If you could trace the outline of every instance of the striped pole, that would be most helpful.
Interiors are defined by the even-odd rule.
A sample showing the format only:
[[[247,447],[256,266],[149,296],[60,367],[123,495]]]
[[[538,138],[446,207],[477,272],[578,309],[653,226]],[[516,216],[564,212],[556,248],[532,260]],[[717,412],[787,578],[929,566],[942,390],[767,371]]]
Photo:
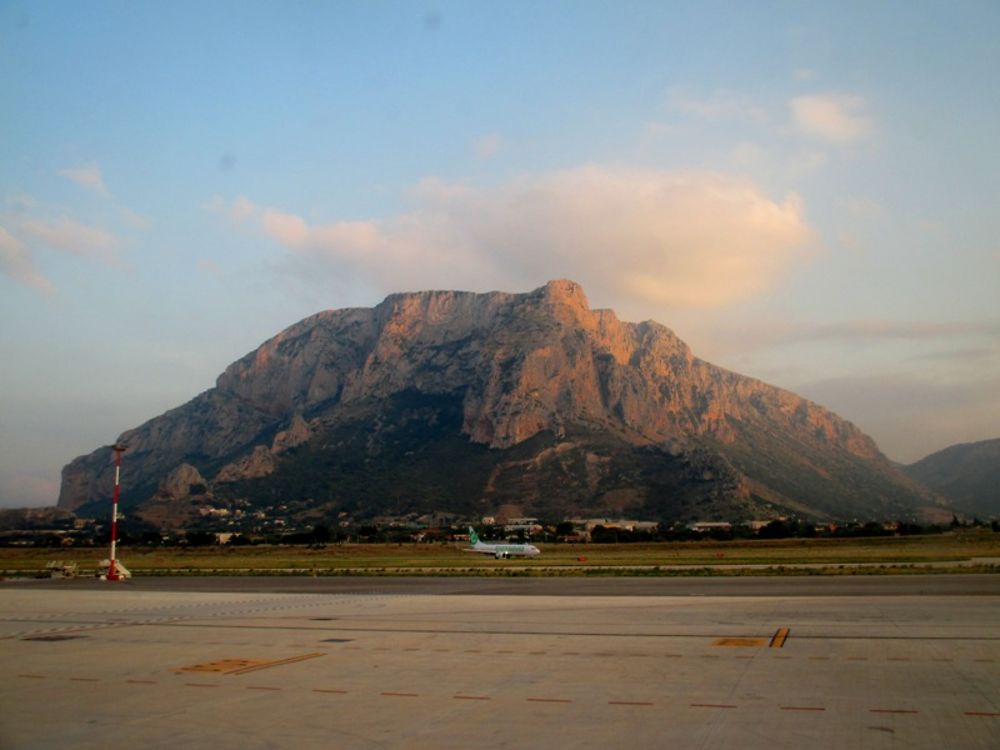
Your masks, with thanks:
[[[115,452],[116,461],[111,532],[111,546],[110,551],[109,566],[106,578],[109,581],[119,581],[124,578],[119,574],[116,563],[116,547],[118,512],[118,508],[120,488],[120,477],[121,455],[127,448],[121,444],[115,444],[112,448]]]

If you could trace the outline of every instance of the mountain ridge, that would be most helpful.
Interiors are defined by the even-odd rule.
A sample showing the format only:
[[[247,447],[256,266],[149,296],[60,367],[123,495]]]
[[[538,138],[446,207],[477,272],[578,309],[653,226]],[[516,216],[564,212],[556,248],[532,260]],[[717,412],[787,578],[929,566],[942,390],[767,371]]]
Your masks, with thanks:
[[[1000,438],[949,446],[903,468],[904,473],[948,499],[957,509],[972,514],[987,517],[1000,515]]]
[[[706,512],[725,517],[796,512],[822,519],[911,513],[934,499],[890,464],[872,440],[852,424],[795,394],[702,361],[669,329],[657,322],[622,323],[611,310],[591,310],[580,285],[559,279],[526,294],[437,291],[392,294],[376,307],[322,311],[293,324],[226,368],[209,391],[123,434],[135,505],[189,501],[196,496],[229,503],[282,490],[304,505],[375,513],[380,505],[431,508],[435,492],[466,512],[484,512],[510,503],[535,513],[614,510],[651,513],[665,519]],[[110,469],[100,449],[65,466],[58,507],[76,509],[110,496]],[[200,472],[208,495],[183,495],[165,478],[185,463]],[[349,472],[374,475],[394,502],[383,502]],[[287,474],[293,470],[312,475],[317,464],[328,468],[308,487]],[[435,468],[435,450],[443,460],[462,462]],[[408,487],[423,497],[404,499]],[[414,445],[396,445],[404,433]]]

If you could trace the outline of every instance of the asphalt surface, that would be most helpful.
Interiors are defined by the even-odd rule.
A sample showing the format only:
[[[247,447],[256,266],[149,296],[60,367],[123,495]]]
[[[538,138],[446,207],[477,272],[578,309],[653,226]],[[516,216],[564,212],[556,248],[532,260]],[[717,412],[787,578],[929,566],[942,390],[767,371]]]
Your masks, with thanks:
[[[157,592],[301,593],[306,594],[391,594],[513,596],[714,596],[737,597],[777,596],[785,597],[846,596],[1000,596],[1000,574],[909,574],[894,575],[686,577],[434,577],[412,576],[338,576],[324,577],[292,576],[217,576],[139,577],[117,585],[131,591]],[[106,590],[109,584],[92,579],[50,580],[0,581],[0,591],[9,586],[49,589]]]
[[[335,748],[346,750],[509,748],[677,748],[763,750],[778,748],[888,748],[997,750],[1000,738],[1000,576],[935,575],[890,577],[681,579],[151,578],[116,584],[79,581],[0,582],[0,749],[109,747],[246,749]]]

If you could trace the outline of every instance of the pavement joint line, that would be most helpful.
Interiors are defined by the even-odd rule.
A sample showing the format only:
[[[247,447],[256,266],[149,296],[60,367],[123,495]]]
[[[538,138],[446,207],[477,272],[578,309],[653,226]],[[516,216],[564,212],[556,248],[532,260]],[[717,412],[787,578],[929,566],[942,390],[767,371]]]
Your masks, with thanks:
[[[692,703],[688,705],[691,707],[720,708],[721,709],[734,709],[738,706],[731,704],[720,704],[698,703]]]

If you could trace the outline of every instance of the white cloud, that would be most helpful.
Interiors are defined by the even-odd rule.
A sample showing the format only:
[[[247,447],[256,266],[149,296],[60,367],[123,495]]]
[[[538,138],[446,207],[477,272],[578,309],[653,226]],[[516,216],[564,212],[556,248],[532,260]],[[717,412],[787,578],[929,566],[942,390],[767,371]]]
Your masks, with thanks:
[[[88,225],[65,216],[58,219],[48,220],[22,216],[18,216],[12,220],[19,232],[29,235],[53,248],[66,251],[80,256],[99,257],[110,262],[115,260],[112,250],[117,241],[114,235],[102,229]]]
[[[100,168],[95,162],[91,164],[60,170],[59,175],[71,180],[81,186],[105,196],[110,194],[104,182]]]
[[[873,120],[864,113],[865,101],[860,97],[844,94],[824,94],[796,97],[789,102],[796,128],[806,135],[839,144],[850,144],[869,136],[874,130]]]
[[[312,224],[291,212],[256,208],[250,216],[267,235],[291,251],[293,262],[309,279],[322,284],[316,274],[351,275],[387,290],[531,288],[553,277],[571,277],[582,283],[593,299],[613,304],[620,310],[718,307],[746,299],[767,290],[803,257],[812,239],[798,195],[776,202],[750,181],[719,174],[699,172],[678,173],[592,166],[523,178],[499,187],[477,188],[428,178],[412,190],[413,211],[383,220]],[[215,208],[230,216],[238,207],[222,203]]]
[[[680,94],[674,96],[673,101],[675,107],[685,114],[708,120],[738,119],[747,120],[759,124],[766,124],[770,119],[765,109],[754,103],[745,96],[725,91],[718,91],[707,97],[698,98]]]
[[[475,153],[477,158],[481,160],[488,160],[497,155],[503,146],[503,142],[501,138],[498,134],[493,133],[484,135],[477,140],[475,144]]]
[[[44,292],[53,292],[53,286],[36,268],[33,259],[23,244],[14,236],[4,228],[0,226],[0,272],[20,283],[27,285]]]
[[[243,195],[239,196],[231,202],[226,201],[221,195],[215,195],[203,206],[206,210],[224,217],[231,222],[239,223],[254,216],[259,210],[255,204]]]

